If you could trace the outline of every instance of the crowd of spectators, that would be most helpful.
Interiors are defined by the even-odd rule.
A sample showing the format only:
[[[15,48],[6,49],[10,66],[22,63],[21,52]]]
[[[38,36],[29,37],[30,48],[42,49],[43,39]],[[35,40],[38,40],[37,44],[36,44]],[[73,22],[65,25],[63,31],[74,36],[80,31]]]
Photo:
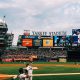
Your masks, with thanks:
[[[29,49],[27,50],[20,49],[16,50],[5,50],[3,55],[0,57],[3,59],[12,59],[14,61],[18,61],[22,60],[25,61],[30,59],[30,57],[34,58],[36,60],[42,60],[49,61],[51,59],[58,59],[60,57],[67,57],[67,51],[65,50],[57,50],[43,49]]]

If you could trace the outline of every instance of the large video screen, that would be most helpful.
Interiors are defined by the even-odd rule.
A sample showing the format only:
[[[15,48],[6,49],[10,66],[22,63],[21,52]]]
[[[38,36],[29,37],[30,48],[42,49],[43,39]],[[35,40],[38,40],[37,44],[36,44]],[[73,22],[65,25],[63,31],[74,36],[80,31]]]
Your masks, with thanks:
[[[32,39],[23,39],[22,42],[22,46],[27,47],[32,47]]]
[[[72,29],[72,35],[78,35],[78,42],[80,45],[80,29]]]
[[[43,39],[43,47],[53,47],[53,39]]]
[[[54,36],[54,46],[58,47],[65,46],[65,42],[66,36]]]
[[[79,35],[80,33],[80,29],[72,29],[72,35]]]
[[[73,40],[73,39],[72,35],[67,35],[66,38],[66,46],[72,46]]]
[[[80,33],[78,36],[78,42],[80,45]]]
[[[73,39],[72,46],[77,46],[78,42],[78,36],[72,36]]]
[[[66,38],[66,46],[77,46],[78,42],[78,36],[77,35],[73,36],[71,35],[67,35]]]
[[[40,46],[38,47],[42,46],[42,40],[41,40],[35,39],[37,40],[33,40],[33,46]]]

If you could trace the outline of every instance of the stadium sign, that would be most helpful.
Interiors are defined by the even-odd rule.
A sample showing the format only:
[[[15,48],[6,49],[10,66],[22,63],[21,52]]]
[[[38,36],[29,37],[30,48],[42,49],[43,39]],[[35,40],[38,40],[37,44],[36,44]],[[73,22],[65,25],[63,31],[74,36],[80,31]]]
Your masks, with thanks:
[[[66,31],[54,32],[42,32],[32,31],[32,35],[39,36],[65,36],[66,35]]]
[[[52,36],[39,36],[38,39],[50,38],[50,39],[54,37]]]
[[[22,39],[29,38],[34,39],[38,39],[38,36],[28,35],[29,36],[25,35],[22,35]]]

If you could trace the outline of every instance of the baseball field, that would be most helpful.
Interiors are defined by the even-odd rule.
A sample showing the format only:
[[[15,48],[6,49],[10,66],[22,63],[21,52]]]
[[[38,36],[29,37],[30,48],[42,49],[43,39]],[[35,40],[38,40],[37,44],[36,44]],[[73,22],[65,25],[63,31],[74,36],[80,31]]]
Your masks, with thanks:
[[[38,69],[33,70],[33,80],[80,80],[80,64],[78,63],[79,64],[71,63],[61,63],[57,62],[59,63],[51,62],[33,62],[33,67],[38,67]],[[25,67],[25,63],[1,63],[0,66],[0,80],[11,80],[11,78],[15,75],[19,74],[18,71],[19,68],[24,67]],[[17,78],[16,80],[18,80]]]

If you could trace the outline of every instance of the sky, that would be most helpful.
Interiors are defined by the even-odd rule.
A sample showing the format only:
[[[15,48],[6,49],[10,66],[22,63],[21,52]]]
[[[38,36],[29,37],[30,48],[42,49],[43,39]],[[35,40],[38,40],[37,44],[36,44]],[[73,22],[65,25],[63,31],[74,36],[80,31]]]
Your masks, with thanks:
[[[14,35],[13,45],[16,45],[18,37],[21,34],[23,34],[24,30],[39,31],[44,31],[48,32],[47,31],[51,32],[62,31],[67,31],[67,34],[71,34],[73,28],[74,29],[80,29],[80,0],[0,0],[0,18],[3,19],[3,16],[6,16],[5,19],[8,26],[8,33],[11,33],[11,31]]]

